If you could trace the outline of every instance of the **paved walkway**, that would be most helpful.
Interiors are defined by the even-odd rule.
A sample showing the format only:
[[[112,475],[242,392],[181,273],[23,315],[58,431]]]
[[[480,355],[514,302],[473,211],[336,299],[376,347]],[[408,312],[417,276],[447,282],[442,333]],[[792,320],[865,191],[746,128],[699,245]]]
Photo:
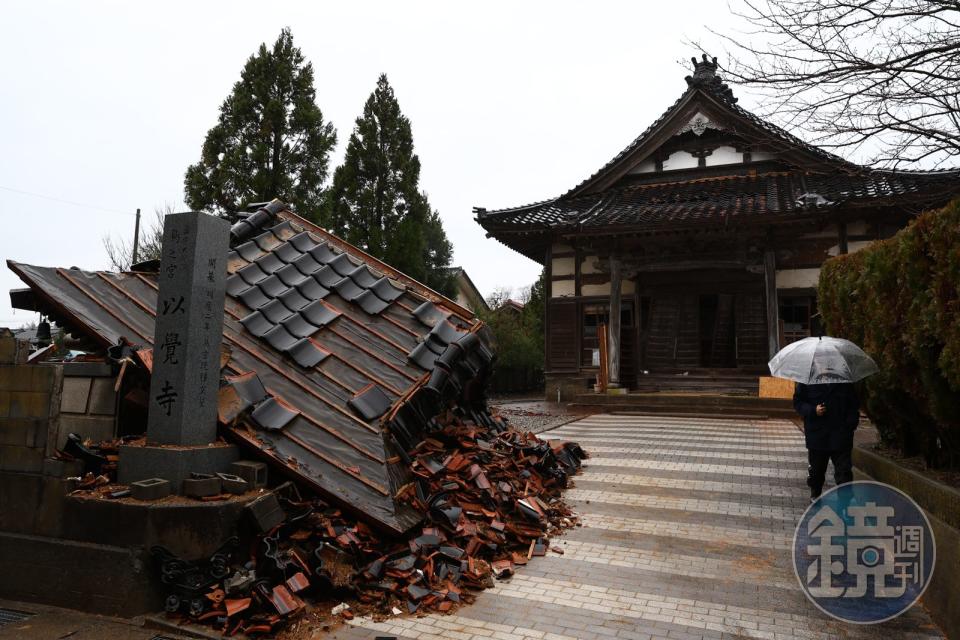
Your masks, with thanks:
[[[841,638],[853,640],[868,638],[926,639],[942,637],[920,608],[878,627],[843,624],[819,612],[802,594],[790,564],[789,550],[795,525],[807,504],[803,439],[791,422],[598,415],[565,425],[545,436],[577,440],[593,455],[567,496],[582,516],[583,525],[555,541],[566,553],[538,559],[451,616],[432,615],[421,618],[399,617],[380,623],[362,619],[333,635],[342,639],[389,637],[429,640],[531,639],[560,640],[610,638],[683,640],[753,638],[776,640]]]

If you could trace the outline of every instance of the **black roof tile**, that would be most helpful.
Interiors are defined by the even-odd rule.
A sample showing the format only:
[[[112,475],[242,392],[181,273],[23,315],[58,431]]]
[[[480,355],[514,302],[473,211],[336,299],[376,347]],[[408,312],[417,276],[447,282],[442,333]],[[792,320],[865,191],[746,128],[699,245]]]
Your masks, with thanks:
[[[388,307],[390,303],[379,298],[373,291],[368,289],[355,298],[354,302],[360,306],[365,312],[371,315],[379,315]]]
[[[366,421],[371,421],[385,414],[389,409],[392,403],[389,397],[377,384],[371,383],[349,400],[348,405],[360,416]]]
[[[289,286],[282,281],[276,274],[270,276],[256,285],[261,289],[265,295],[271,298],[277,298],[289,289]]]
[[[267,231],[254,237],[252,240],[259,248],[265,252],[271,252],[277,248],[282,242],[272,231]]]
[[[288,264],[278,271],[277,271],[276,276],[280,278],[287,286],[295,286],[304,282],[308,279],[313,279],[309,276],[304,274],[293,264]]]
[[[297,313],[282,322],[282,326],[290,333],[297,338],[302,338],[309,337],[318,332],[320,328],[307,321],[301,314]]]
[[[290,263],[301,257],[304,254],[296,248],[293,244],[288,242],[280,245],[274,250],[274,254],[281,260],[286,263]]]
[[[310,253],[316,260],[322,264],[327,264],[337,257],[338,253],[331,248],[327,243],[322,243],[310,250]]]
[[[266,253],[253,241],[248,241],[235,247],[235,251],[243,258],[249,262],[252,262]]]
[[[251,286],[246,290],[241,292],[238,297],[249,308],[254,310],[259,309],[268,304],[272,299],[266,296],[260,288],[256,286]]]
[[[416,344],[418,345],[408,354],[408,358],[422,368],[429,370],[433,368],[438,355],[428,347],[426,342]]]
[[[241,268],[237,272],[247,283],[253,285],[258,283],[267,278],[268,274],[263,271],[256,263],[252,263]]]
[[[288,308],[279,299],[275,299],[262,306],[259,310],[271,323],[278,324],[291,317],[295,313]]]
[[[413,311],[414,316],[423,324],[428,327],[433,327],[439,322],[449,317],[449,313],[442,310],[431,301],[425,301]]]
[[[347,276],[359,265],[351,259],[347,254],[341,253],[327,263],[331,268],[344,277]]]
[[[268,398],[260,403],[253,411],[250,416],[257,425],[269,431],[277,431],[282,429],[300,414],[299,410],[275,398]]]
[[[308,231],[303,231],[291,237],[288,241],[301,252],[308,252],[318,246],[318,243],[311,238],[311,237]]]
[[[255,261],[258,266],[266,273],[271,274],[275,273],[280,269],[285,266],[285,263],[278,258],[275,253],[267,253]]]
[[[312,368],[319,364],[330,355],[330,352],[321,347],[315,340],[305,338],[300,340],[292,347],[288,350],[288,354],[301,366],[305,368]]]
[[[295,288],[306,298],[312,300],[319,300],[324,298],[331,292],[320,284],[313,278],[309,278]]]
[[[306,298],[296,289],[289,289],[277,298],[291,311],[298,311],[308,305],[311,301]]]
[[[404,289],[399,288],[392,284],[388,277],[382,277],[373,284],[370,288],[378,297],[387,302],[392,302],[400,297],[404,293]]]
[[[240,320],[241,324],[253,335],[257,337],[262,337],[276,325],[259,311],[255,311]]]
[[[227,278],[226,283],[226,294],[232,297],[237,297],[240,293],[249,289],[251,285],[244,281],[240,275],[236,273],[234,273]]]
[[[350,278],[344,277],[343,279],[333,285],[333,289],[344,299],[351,302],[357,299],[357,298],[366,291]]]
[[[319,262],[309,253],[305,253],[290,264],[295,265],[298,270],[305,275],[311,276],[322,268],[324,266]]]
[[[326,304],[322,300],[316,299],[299,312],[310,322],[319,327],[323,327],[331,323],[341,315],[341,312]]]
[[[331,266],[327,265],[312,275],[321,285],[328,289],[332,289],[334,285],[343,280],[345,277],[340,274]]]
[[[379,276],[373,274],[366,265],[361,265],[351,271],[346,275],[349,277],[359,286],[365,289],[369,288],[379,280]]]
[[[284,352],[288,351],[299,339],[294,336],[281,325],[276,325],[262,337],[268,341],[273,348],[279,351]]]

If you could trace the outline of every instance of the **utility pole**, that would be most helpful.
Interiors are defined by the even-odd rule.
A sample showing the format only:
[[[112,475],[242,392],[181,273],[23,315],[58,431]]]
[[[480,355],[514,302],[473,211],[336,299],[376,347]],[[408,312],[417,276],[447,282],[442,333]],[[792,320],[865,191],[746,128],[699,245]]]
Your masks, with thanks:
[[[138,262],[139,236],[140,221],[141,211],[138,207],[136,211],[135,229],[131,260],[131,267]]]

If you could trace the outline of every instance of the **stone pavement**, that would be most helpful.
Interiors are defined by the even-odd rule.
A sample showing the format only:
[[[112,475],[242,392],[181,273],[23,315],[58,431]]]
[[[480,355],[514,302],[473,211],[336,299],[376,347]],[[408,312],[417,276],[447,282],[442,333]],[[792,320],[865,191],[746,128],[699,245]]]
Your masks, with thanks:
[[[481,594],[476,603],[448,616],[398,617],[379,623],[362,618],[330,635],[340,639],[391,637],[427,640],[535,639],[542,640],[605,639],[725,640],[739,638],[789,639],[943,638],[919,606],[899,618],[877,626],[846,625],[821,613],[802,594],[789,561],[794,526],[808,504],[803,438],[790,421],[596,415],[565,425],[544,436],[578,440],[592,456],[566,496],[582,516],[583,525],[553,542],[566,553],[536,559],[510,579]]]

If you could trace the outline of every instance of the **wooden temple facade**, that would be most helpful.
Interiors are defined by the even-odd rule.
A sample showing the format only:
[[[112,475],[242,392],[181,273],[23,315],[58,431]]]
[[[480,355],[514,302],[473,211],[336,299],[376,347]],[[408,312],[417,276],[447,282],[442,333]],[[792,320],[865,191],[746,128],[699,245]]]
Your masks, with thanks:
[[[545,365],[548,398],[590,390],[598,372],[598,325],[608,327],[609,383],[632,389],[643,375],[705,371],[742,377],[762,373],[769,358],[785,344],[818,331],[816,289],[821,264],[830,256],[859,250],[875,240],[891,236],[921,210],[944,203],[960,191],[960,171],[898,172],[860,166],[813,146],[739,107],[732,91],[716,73],[716,60],[694,59],[695,73],[686,78],[687,90],[659,119],[595,174],[558,198],[520,207],[497,210],[475,209],[477,222],[495,239],[545,266],[547,286]]]

